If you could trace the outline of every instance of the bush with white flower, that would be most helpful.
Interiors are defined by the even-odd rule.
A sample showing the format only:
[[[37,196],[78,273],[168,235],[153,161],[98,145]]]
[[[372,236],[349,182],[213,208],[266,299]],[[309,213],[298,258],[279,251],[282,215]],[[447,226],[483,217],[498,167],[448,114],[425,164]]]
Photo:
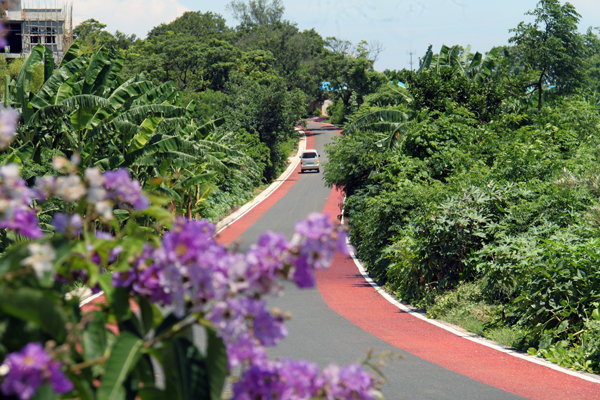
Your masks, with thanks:
[[[281,234],[267,232],[243,255],[215,242],[215,227],[204,220],[189,220],[172,215],[164,206],[170,200],[146,194],[126,170],[102,171],[96,167],[79,171],[77,155],[71,159],[55,158],[56,176],[40,176],[31,188],[20,176],[19,166],[11,164],[0,167],[0,226],[21,236],[0,258],[0,394],[4,399],[33,399],[221,399],[226,379],[234,370],[240,373],[231,378],[233,399],[373,399],[379,396],[371,376],[358,364],[342,367],[333,365],[321,370],[313,363],[287,359],[269,360],[264,347],[276,345],[287,333],[284,313],[268,310],[264,296],[281,293],[283,280],[291,280],[304,289],[315,286],[314,269],[327,268],[335,251],[347,252],[345,232],[323,215],[313,214],[296,225],[296,234],[290,242]],[[90,311],[81,311],[78,297],[69,291],[78,284],[103,292],[107,302],[94,305]],[[37,215],[42,204],[59,198],[66,206],[52,216],[52,231],[40,228]],[[0,146],[11,142],[16,124],[14,111],[2,110],[0,120]],[[206,343],[199,345],[188,338],[193,326],[206,330]]]

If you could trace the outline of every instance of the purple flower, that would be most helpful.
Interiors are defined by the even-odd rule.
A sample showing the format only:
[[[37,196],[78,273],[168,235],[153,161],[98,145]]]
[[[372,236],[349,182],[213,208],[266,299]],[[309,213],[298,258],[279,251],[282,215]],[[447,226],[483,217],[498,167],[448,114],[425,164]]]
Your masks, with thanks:
[[[299,288],[313,288],[315,285],[315,278],[314,271],[309,264],[306,257],[301,256],[295,259],[293,263],[295,268],[292,277],[294,281]]]
[[[317,365],[306,361],[296,361],[288,359],[271,361],[267,360],[259,363],[253,363],[244,373],[238,382],[233,385],[233,400],[273,399],[289,400],[318,398],[327,399],[356,399],[375,400],[371,377],[357,363],[341,368],[331,364],[320,373]]]
[[[109,255],[109,260],[108,258],[109,263],[114,263],[123,250],[123,247],[121,246],[115,246],[111,251]]]
[[[226,343],[228,363],[229,368],[232,369],[238,367],[244,362],[253,362],[257,356],[260,358],[266,357],[266,353],[263,347],[259,346],[254,338],[247,331],[237,339],[237,341],[230,343]]]
[[[8,354],[3,364],[9,370],[0,388],[3,394],[7,396],[14,395],[18,396],[21,400],[27,400],[31,398],[42,384],[49,382],[56,393],[63,394],[69,392],[73,389],[73,385],[61,370],[60,362],[52,361],[40,343],[29,343],[19,352]]]
[[[327,215],[312,213],[305,221],[299,221],[296,225],[296,231],[297,235],[294,237],[293,244],[296,249],[295,255],[289,259],[294,267],[293,278],[299,287],[304,288],[309,288],[314,286],[314,274],[313,269],[323,269],[329,266],[336,251],[339,251],[347,255],[349,252],[346,242],[347,235],[341,226],[337,226],[332,223]]]
[[[215,229],[213,225],[204,220],[199,220],[189,221],[184,218],[180,217],[176,221],[171,231],[163,235],[163,246],[165,251],[165,255],[169,261],[178,261],[184,263],[197,258],[200,254],[216,244],[214,237]]]
[[[318,393],[318,387],[316,383],[319,373],[319,369],[317,365],[306,361],[296,361],[288,359],[273,361],[267,361],[260,364],[253,364],[233,386],[233,399],[238,400],[270,399],[293,400],[309,400],[316,397]]]
[[[250,247],[245,257],[245,267],[243,271],[240,271],[240,277],[235,282],[245,281],[248,287],[248,291],[255,291],[260,294],[264,294],[275,293],[281,290],[281,286],[277,284],[276,280],[277,274],[283,266],[283,262],[290,247],[289,243],[282,234],[276,234],[272,232],[266,232],[260,236],[257,244]]]
[[[321,395],[325,398],[330,399],[358,399],[373,400],[375,399],[371,376],[367,373],[357,364],[352,364],[341,368],[335,365],[330,365],[323,370],[317,382]]]
[[[164,282],[164,275],[162,270],[159,266],[151,265],[146,268],[137,274],[137,279],[133,281],[133,289],[136,293],[147,296],[152,302],[156,303],[171,304],[171,297],[169,293],[165,291]]]
[[[132,286],[137,279],[137,274],[133,268],[126,271],[117,271],[112,274],[112,285],[115,287],[123,287],[128,288]]]
[[[18,112],[13,109],[5,108],[0,104],[0,149],[6,149],[9,145],[14,139],[16,135],[17,126],[20,116]],[[0,32],[0,49],[7,45],[5,40]]]
[[[143,194],[139,181],[131,179],[128,171],[122,168],[115,171],[107,171],[101,175],[105,178],[104,187],[110,192],[106,195],[114,200],[128,203],[138,210],[142,210],[148,208],[150,204],[148,198]]]
[[[7,46],[8,46],[8,43],[6,39],[5,38],[6,33],[6,28],[3,22],[0,19],[0,46],[2,49]]]
[[[11,229],[24,236],[31,238],[40,238],[43,234],[39,227],[35,211],[29,207],[32,201],[33,193],[26,185],[24,180],[20,178],[20,171],[18,166],[14,164],[9,164],[0,168],[0,210],[3,214],[0,220],[0,228],[6,228]]]
[[[253,323],[252,327],[254,336],[258,339],[261,344],[265,346],[275,346],[279,341],[287,336],[288,332],[284,324],[284,320],[281,316],[276,317],[265,310],[266,305],[266,301],[253,301],[253,307],[247,311],[253,318]]]
[[[101,231],[96,231],[95,234],[97,239],[101,240],[112,241],[115,239],[114,236],[109,233]]]
[[[15,208],[5,211],[5,212],[0,223],[0,228],[7,228],[15,231],[21,235],[30,238],[39,238],[43,236],[43,232],[39,227],[36,214],[34,210],[27,208]]]
[[[295,231],[299,234],[308,238],[313,239],[319,239],[324,236],[329,236],[332,231],[334,227],[327,214],[311,213],[306,220],[303,220],[296,223],[295,227]]]
[[[80,234],[83,226],[83,221],[80,215],[76,213],[69,216],[63,213],[56,213],[53,217],[51,224],[54,226],[57,232],[64,233],[70,236],[75,236]]]

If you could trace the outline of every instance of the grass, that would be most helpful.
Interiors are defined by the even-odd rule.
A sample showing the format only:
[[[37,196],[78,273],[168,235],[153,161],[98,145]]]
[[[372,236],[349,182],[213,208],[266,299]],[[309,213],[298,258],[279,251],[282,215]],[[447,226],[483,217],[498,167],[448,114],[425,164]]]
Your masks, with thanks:
[[[495,341],[504,345],[517,348],[525,336],[525,331],[513,326],[505,326],[501,325],[503,307],[499,305],[491,305],[486,301],[482,291],[482,282],[470,282],[462,284],[453,290],[442,293],[435,297],[427,310],[427,316],[445,321],[458,326],[468,331]]]

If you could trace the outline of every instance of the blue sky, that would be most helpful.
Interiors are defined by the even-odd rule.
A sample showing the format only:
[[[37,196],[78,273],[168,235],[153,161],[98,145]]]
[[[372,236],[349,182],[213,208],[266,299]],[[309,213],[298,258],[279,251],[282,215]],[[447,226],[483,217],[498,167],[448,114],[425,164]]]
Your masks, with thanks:
[[[384,50],[375,66],[377,70],[409,68],[409,52],[414,51],[413,62],[418,65],[418,57],[424,54],[430,43],[436,52],[443,45],[472,45],[472,50],[484,53],[496,45],[506,44],[510,36],[509,29],[517,26],[519,22],[527,19],[524,13],[535,8],[538,0],[314,0],[283,0],[286,10],[284,18],[297,23],[300,29],[315,28],[323,37],[332,36],[357,43],[363,39],[369,41],[375,40],[383,44]],[[154,26],[162,22],[168,22],[187,10],[206,12],[210,11],[223,15],[231,26],[237,24],[225,9],[229,1],[217,0],[74,0],[74,14],[76,23],[89,18],[95,18],[106,24],[109,31],[119,30],[142,37]],[[600,0],[570,0],[582,17],[579,27],[582,32],[590,26],[600,26]]]

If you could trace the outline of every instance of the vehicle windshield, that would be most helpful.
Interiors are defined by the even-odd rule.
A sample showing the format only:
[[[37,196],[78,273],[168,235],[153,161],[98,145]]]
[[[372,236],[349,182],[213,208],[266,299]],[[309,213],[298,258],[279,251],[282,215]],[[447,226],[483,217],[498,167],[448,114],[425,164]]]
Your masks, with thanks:
[[[317,156],[317,154],[313,152],[309,152],[307,153],[303,153],[303,154],[302,158],[309,159],[316,158]]]

